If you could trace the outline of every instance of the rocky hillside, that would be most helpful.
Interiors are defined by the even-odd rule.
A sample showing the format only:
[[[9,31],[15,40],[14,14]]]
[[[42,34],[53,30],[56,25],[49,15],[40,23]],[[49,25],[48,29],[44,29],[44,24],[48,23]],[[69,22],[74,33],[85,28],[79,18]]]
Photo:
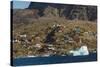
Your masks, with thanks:
[[[95,6],[90,6],[76,5],[69,5],[61,4],[47,3],[37,3],[34,2],[30,3],[29,7],[26,9],[13,9],[13,13],[12,14],[14,19],[13,20],[14,23],[21,23],[19,22],[23,23],[23,22],[27,24],[27,21],[29,23],[33,22],[40,17],[51,18],[58,17],[67,19],[72,20],[78,19],[79,20],[83,20],[96,21],[97,19],[97,7]]]
[[[19,57],[30,56],[30,55],[39,57],[42,56],[47,55],[51,56],[58,55],[62,56],[65,55],[69,55],[69,51],[71,50],[75,50],[80,48],[81,46],[86,45],[90,53],[95,52],[96,52],[97,48],[97,22],[96,24],[97,16],[97,7],[95,6],[91,6],[73,5],[56,4],[48,3],[37,3],[31,2],[33,3],[30,3],[29,7],[25,9],[11,9],[14,11],[10,14],[12,14],[13,26],[12,34],[13,34],[12,42],[14,46],[13,47],[13,54],[14,58]]]
[[[35,9],[39,10],[38,15],[43,16],[50,17],[54,16],[59,17],[64,17],[68,19],[73,19],[88,20],[93,21],[97,19],[97,7],[95,6],[90,6],[76,5],[69,5],[61,4],[47,3],[37,3],[34,2],[30,3],[30,4],[28,8],[29,9]]]

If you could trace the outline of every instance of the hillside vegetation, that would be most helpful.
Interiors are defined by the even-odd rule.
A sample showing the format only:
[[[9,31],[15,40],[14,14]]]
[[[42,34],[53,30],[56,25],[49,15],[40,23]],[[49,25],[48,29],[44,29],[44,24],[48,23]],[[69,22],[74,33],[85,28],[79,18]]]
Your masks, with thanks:
[[[47,53],[46,51],[50,52],[49,53],[53,51],[51,50],[46,49],[41,52],[42,51],[36,50],[38,48],[33,47],[37,44],[35,43],[39,43],[45,45],[49,45],[48,41],[47,43],[45,42],[46,38],[46,37],[50,32],[51,31],[53,30],[53,25],[59,24],[65,26],[65,27],[63,30],[65,31],[61,32],[55,32],[55,35],[53,36],[55,40],[55,41],[49,44],[53,45],[53,48],[56,50],[53,52],[56,52],[56,55],[68,54],[69,51],[75,48],[78,48],[79,46],[78,44],[76,47],[75,43],[66,43],[64,37],[68,35],[68,36],[72,37],[71,34],[75,33],[72,31],[76,28],[74,27],[79,27],[80,29],[80,34],[79,36],[82,40],[83,45],[87,45],[88,48],[90,52],[95,51],[97,48],[97,37],[96,39],[97,31],[97,24],[94,22],[87,21],[75,20],[68,20],[61,18],[57,18],[51,19],[53,18],[44,19],[44,17],[40,18],[32,23],[26,24],[22,24],[18,25],[13,28],[13,38],[18,39],[19,39],[19,36],[23,34],[23,35],[25,34],[27,35],[26,39],[28,40],[32,40],[28,42],[31,42],[29,43],[28,43],[24,41],[22,41],[22,43],[15,43],[13,45],[13,51],[14,49],[13,53],[14,57],[17,57],[31,55],[40,55],[38,54],[42,55],[44,53],[42,52]],[[37,41],[35,39],[36,37],[40,37],[41,40]],[[84,32],[90,32],[90,34],[84,34]],[[51,56],[53,54],[52,52]],[[47,46],[46,48],[48,48]],[[24,45],[23,43],[24,42]]]

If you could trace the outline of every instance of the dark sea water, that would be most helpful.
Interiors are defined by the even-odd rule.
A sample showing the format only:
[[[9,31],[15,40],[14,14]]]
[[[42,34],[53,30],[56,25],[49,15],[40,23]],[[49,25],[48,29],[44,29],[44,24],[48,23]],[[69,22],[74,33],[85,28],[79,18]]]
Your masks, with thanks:
[[[86,56],[57,56],[43,57],[35,57],[31,58],[33,57],[21,58],[13,59],[11,63],[12,66],[19,66],[32,65],[36,65],[49,64],[53,64],[62,63],[66,63],[79,62],[86,62],[93,61],[97,61],[97,53],[92,53]]]

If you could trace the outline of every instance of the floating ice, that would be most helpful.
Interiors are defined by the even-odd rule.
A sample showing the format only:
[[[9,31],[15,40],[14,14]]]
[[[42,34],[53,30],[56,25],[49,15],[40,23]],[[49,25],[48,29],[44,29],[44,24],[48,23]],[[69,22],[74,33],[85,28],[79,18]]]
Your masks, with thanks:
[[[80,56],[85,55],[89,55],[89,52],[87,46],[81,46],[81,48],[77,50],[72,50],[68,52],[71,54],[73,54],[73,56]]]

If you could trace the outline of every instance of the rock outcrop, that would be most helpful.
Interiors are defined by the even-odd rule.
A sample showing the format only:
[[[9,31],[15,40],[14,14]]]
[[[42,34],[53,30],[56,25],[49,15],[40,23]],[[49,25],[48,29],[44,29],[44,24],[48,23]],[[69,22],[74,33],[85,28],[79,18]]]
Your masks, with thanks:
[[[93,21],[97,19],[97,7],[96,6],[92,6],[78,5],[71,5],[67,4],[69,5],[61,4],[47,3],[39,3],[31,2],[28,8],[26,9],[35,9],[39,10],[38,16],[39,15],[40,16],[53,17],[51,16],[58,17],[64,17],[68,19],[75,19],[84,20],[88,20]]]

